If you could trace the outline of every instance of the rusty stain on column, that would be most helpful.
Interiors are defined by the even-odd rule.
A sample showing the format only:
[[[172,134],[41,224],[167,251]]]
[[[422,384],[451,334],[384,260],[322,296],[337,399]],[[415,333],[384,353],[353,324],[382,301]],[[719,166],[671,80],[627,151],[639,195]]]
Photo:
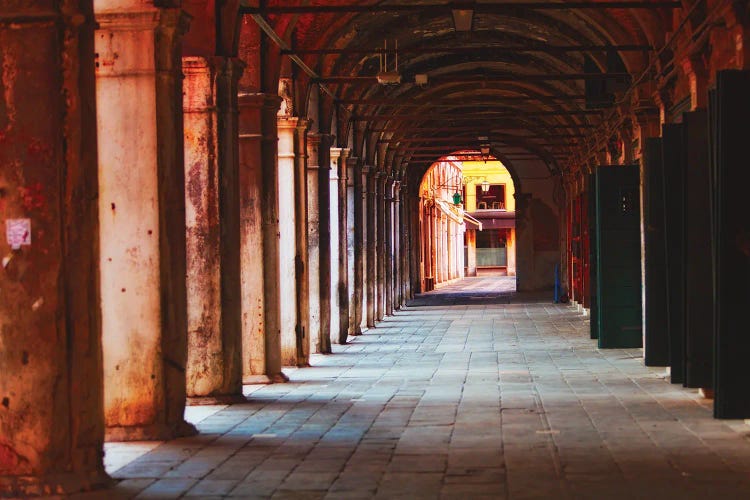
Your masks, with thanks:
[[[376,297],[377,281],[377,267],[376,263],[377,245],[377,230],[376,195],[377,173],[373,167],[368,166],[363,168],[366,174],[366,189],[367,245],[366,249],[367,255],[366,284],[367,303],[366,320],[367,327],[371,328],[375,326],[375,320],[377,313]]]
[[[0,330],[3,336],[0,351],[0,497],[26,498],[37,495],[61,495],[107,486],[110,482],[102,464],[104,436],[102,358],[99,275],[97,155],[94,67],[94,20],[90,2],[63,4],[37,0],[5,4],[0,29],[4,96],[0,110],[4,144],[0,149],[0,203],[5,220],[28,219],[30,232],[17,249],[0,239],[0,253],[5,257],[0,272]]]

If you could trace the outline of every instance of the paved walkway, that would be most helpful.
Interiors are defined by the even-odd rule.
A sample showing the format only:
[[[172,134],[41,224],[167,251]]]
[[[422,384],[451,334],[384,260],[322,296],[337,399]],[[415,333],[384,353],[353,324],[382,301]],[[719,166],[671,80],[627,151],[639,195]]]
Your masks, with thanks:
[[[546,303],[490,303],[438,306],[439,301],[430,297],[431,305],[407,308],[329,356],[314,356],[312,368],[289,371],[289,384],[247,388],[252,394],[249,404],[189,410],[202,435],[167,443],[108,445],[109,471],[121,481],[114,491],[86,497],[112,499],[118,496],[143,498],[222,497],[292,499],[424,498],[493,499],[750,499],[750,428],[743,423],[712,420],[710,401],[664,380],[664,371],[643,367],[640,350],[598,350],[588,336],[588,321],[569,306]],[[460,293],[462,287],[472,293],[498,285],[489,278],[468,279],[431,295]]]

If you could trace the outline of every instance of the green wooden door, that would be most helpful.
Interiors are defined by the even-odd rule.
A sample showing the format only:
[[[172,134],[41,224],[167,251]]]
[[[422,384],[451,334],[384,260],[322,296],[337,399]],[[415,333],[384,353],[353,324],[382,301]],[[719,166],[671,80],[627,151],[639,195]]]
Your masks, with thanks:
[[[598,290],[597,271],[598,267],[597,254],[597,239],[596,192],[596,170],[588,178],[588,204],[589,244],[589,272],[590,294],[590,339],[598,339],[599,335],[598,314]]]
[[[639,168],[635,165],[625,166],[606,166],[597,168],[596,189],[597,291],[598,298],[597,305],[599,340],[599,348],[636,348],[642,346],[641,270]]]
[[[645,282],[645,315],[644,356],[646,366],[669,366],[670,357],[667,308],[667,280],[665,226],[662,150],[662,140],[658,138],[647,138],[643,152],[644,170],[644,210]]]
[[[748,144],[750,140],[747,123],[750,112],[750,71],[722,71],[717,74],[717,87],[711,110],[713,142],[715,149],[713,180],[714,233],[712,238],[716,244],[714,257],[716,322],[715,341],[715,400],[714,415],[718,418],[750,419],[750,328],[747,324],[750,307],[750,219],[747,208],[750,173],[748,166]]]

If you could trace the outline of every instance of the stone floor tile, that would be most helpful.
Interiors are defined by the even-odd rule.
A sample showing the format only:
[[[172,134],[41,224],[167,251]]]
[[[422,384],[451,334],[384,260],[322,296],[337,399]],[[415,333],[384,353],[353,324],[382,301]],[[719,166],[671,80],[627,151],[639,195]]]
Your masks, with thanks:
[[[412,304],[345,345],[336,345],[332,356],[313,356],[310,368],[286,370],[290,383],[246,387],[249,403],[224,407],[188,408],[186,418],[196,424],[202,434],[165,443],[107,444],[107,469],[119,482],[114,489],[78,498],[175,498],[179,497],[381,499],[403,498],[584,499],[750,499],[750,428],[740,421],[719,421],[711,418],[711,402],[700,398],[697,391],[670,384],[662,368],[645,368],[640,349],[599,350],[588,335],[589,319],[571,306],[551,304],[545,295],[512,294],[512,278],[474,278],[458,281],[417,298]]]

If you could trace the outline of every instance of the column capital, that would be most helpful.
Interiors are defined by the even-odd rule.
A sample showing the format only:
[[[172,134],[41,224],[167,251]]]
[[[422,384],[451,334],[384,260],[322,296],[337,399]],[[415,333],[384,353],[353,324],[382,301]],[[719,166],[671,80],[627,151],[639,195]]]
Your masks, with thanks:
[[[289,130],[292,129],[297,129],[299,117],[282,115],[277,117],[277,124],[279,129]]]
[[[313,122],[313,120],[306,118],[302,117],[298,117],[297,128],[299,132],[301,132],[306,133]]]

